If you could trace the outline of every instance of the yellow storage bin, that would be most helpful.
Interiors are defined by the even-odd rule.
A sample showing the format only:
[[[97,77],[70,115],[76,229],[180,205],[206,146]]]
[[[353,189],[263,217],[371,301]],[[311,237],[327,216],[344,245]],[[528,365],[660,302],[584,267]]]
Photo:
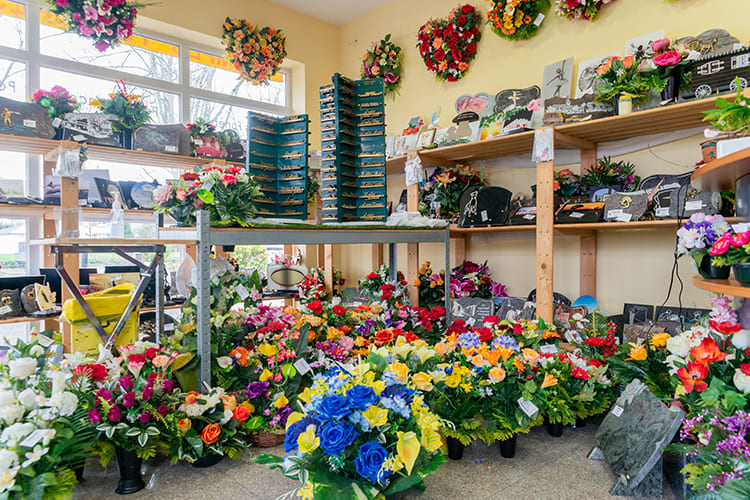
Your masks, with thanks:
[[[135,284],[125,283],[100,292],[90,294],[84,297],[107,334],[113,331],[135,290]],[[79,304],[74,299],[69,299],[63,305],[63,320],[72,325],[71,348],[72,352],[81,352],[87,356],[96,358],[99,353],[98,346],[103,344],[102,339],[88,319]],[[117,346],[133,344],[137,340],[138,320],[140,302],[128,319],[115,344]]]

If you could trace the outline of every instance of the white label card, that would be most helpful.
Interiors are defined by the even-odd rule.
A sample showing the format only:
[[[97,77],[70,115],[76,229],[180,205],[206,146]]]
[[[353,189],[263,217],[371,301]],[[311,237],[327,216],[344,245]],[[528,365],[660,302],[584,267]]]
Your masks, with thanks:
[[[88,201],[89,200],[84,199],[80,199],[79,198],[78,203],[79,206],[83,206],[87,205]]]
[[[691,200],[693,201],[689,201],[685,202],[685,210],[691,211],[695,210],[699,210],[703,208],[704,204],[703,201],[697,200]]]
[[[53,344],[53,339],[52,339],[45,335],[41,334],[37,334],[37,339],[38,343],[44,347],[48,347]]]
[[[34,120],[24,119],[23,122],[24,127],[32,128],[36,128],[36,121]]]
[[[622,213],[613,217],[615,221],[622,222],[630,222],[632,219],[632,214],[628,213]],[[606,217],[609,218],[611,217]]]
[[[527,220],[532,220],[536,219],[536,215],[531,214],[527,214],[522,217]]]
[[[542,353],[553,354],[557,353],[558,349],[556,345],[552,344],[547,344],[549,345],[544,345],[540,346],[540,350]]]
[[[475,317],[474,319],[473,317],[466,320],[466,324],[471,327],[472,325],[473,327],[476,322]]]
[[[293,366],[294,366],[299,374],[304,376],[307,373],[311,371],[311,367],[306,360],[307,359],[301,358],[295,362]]]
[[[572,218],[581,218],[586,214],[578,212],[574,212],[569,215]]]
[[[669,214],[669,208],[667,207],[663,207],[661,208],[657,208],[655,211],[655,215],[658,217],[667,217]]]
[[[114,281],[118,281],[122,279],[122,276],[118,274],[115,274],[111,276],[111,280]]]
[[[545,18],[545,15],[541,13],[539,13],[537,17],[535,19],[533,23],[534,24],[539,27]]]
[[[193,143],[197,146],[201,146],[203,145],[203,141],[201,139],[197,139],[197,138],[193,140]]]
[[[0,308],[0,314],[4,315],[9,313],[13,310],[12,309],[9,305],[5,305],[1,307]]]
[[[174,153],[178,152],[178,148],[176,146],[172,145],[166,145],[165,147],[165,151],[169,153]]]
[[[244,300],[249,297],[249,294],[245,287],[241,284],[236,286],[236,291],[239,296],[240,296],[241,300]]]
[[[522,397],[517,400],[520,407],[529,417],[533,417],[539,410],[537,406],[533,402],[527,401]]]
[[[73,136],[72,139],[77,142],[85,141],[86,139],[87,138],[83,135],[80,134]]]
[[[168,323],[164,325],[164,331],[172,331],[176,328],[175,327],[174,323]]]
[[[486,210],[482,210],[481,212],[481,216],[482,222],[486,222],[488,219],[489,218]]]
[[[659,189],[664,190],[665,190],[677,188],[681,187],[679,183],[673,183],[665,185],[664,185]]]
[[[202,185],[203,189],[210,191],[211,189],[214,185],[214,183],[210,181]]]
[[[618,405],[617,405],[612,409],[611,413],[616,417],[620,417],[623,414],[624,410],[623,408]]]
[[[34,431],[21,442],[20,446],[32,448],[40,441],[44,438],[45,434],[47,434],[47,430],[43,429],[38,429]]]
[[[58,128],[62,125],[63,121],[63,120],[58,117],[52,121],[52,123],[53,127]]]

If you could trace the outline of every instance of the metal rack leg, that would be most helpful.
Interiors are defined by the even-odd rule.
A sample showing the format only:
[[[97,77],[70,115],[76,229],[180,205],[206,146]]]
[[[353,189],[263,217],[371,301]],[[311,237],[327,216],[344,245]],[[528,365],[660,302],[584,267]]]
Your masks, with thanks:
[[[451,272],[450,263],[450,231],[449,227],[446,227],[445,241],[444,244],[444,266],[445,271],[444,284],[444,304],[446,312],[446,324],[450,324],[450,270]]]
[[[157,275],[155,281],[156,288],[155,293],[156,321],[156,344],[161,345],[164,332],[165,321],[164,296],[165,266],[164,261],[165,247],[158,247],[157,252],[160,257],[156,271]]]
[[[200,363],[198,377],[199,390],[203,389],[206,384],[211,385],[211,328],[210,293],[211,289],[210,276],[210,220],[208,211],[198,211],[197,216],[198,245],[197,252],[197,268],[198,274],[196,286],[197,292],[197,331],[198,353],[200,357]]]
[[[395,281],[397,280],[398,273],[397,254],[397,245],[393,243],[388,243],[389,261],[389,268],[390,280]]]

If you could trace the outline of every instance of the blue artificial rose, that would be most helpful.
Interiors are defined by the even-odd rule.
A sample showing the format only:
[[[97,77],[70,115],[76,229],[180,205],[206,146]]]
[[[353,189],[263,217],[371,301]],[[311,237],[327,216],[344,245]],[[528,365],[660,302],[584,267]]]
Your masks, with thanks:
[[[372,388],[364,385],[356,385],[347,392],[351,407],[361,410],[366,410],[371,405],[376,405],[380,398],[375,393]]]
[[[338,420],[343,418],[352,411],[347,397],[339,395],[333,395],[323,398],[318,407],[319,417],[321,421],[330,420]]]
[[[339,455],[360,435],[351,424],[345,421],[338,422],[334,421],[330,421],[322,425],[319,435],[320,443],[325,455]]]
[[[391,471],[384,471],[378,478],[382,466],[389,454],[387,450],[377,442],[368,442],[360,446],[359,451],[359,455],[354,461],[355,467],[358,474],[363,477],[370,480],[373,484],[377,484],[378,479],[383,480],[387,478],[391,473]]]
[[[298,438],[301,433],[305,431],[309,425],[319,425],[318,420],[310,416],[306,416],[287,428],[284,441],[285,452],[289,453],[298,449]]]

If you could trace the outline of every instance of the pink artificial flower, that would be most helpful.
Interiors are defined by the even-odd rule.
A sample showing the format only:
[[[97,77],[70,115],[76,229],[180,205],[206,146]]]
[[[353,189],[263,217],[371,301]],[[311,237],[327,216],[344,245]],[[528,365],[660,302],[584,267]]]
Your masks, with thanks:
[[[68,0],[57,0],[57,2],[56,2],[59,7],[66,7],[68,4]]]
[[[83,8],[85,20],[97,20],[98,18],[98,13],[96,8],[92,6],[86,5],[84,5]]]
[[[110,46],[108,42],[103,41],[99,41],[94,44],[95,48],[100,52],[105,52]]]
[[[393,73],[392,72],[388,72],[384,74],[384,78],[387,83],[395,83],[398,81],[398,77]]]
[[[672,66],[677,64],[681,61],[681,57],[679,53],[675,51],[667,51],[654,57],[653,61],[655,65],[664,67],[667,66]]]
[[[183,189],[179,188],[176,192],[176,198],[181,201],[185,199],[187,195],[187,194]]]
[[[709,252],[710,256],[717,256],[725,254],[729,250],[731,237],[731,233],[725,233],[714,243]]]
[[[79,31],[82,35],[86,36],[90,36],[94,34],[94,30],[86,24],[82,23],[77,27]]]
[[[660,53],[670,47],[670,40],[667,38],[662,38],[664,39],[656,40],[651,42],[651,50],[655,53]]]
[[[730,241],[731,246],[736,247],[742,247],[750,242],[750,231],[746,232],[737,233],[731,236]]]
[[[231,184],[236,184],[237,182],[237,177],[233,175],[229,174],[222,176],[222,182],[227,186]]]
[[[527,109],[535,113],[540,111],[541,109],[542,99],[540,98],[530,101],[530,102],[527,107]]]

